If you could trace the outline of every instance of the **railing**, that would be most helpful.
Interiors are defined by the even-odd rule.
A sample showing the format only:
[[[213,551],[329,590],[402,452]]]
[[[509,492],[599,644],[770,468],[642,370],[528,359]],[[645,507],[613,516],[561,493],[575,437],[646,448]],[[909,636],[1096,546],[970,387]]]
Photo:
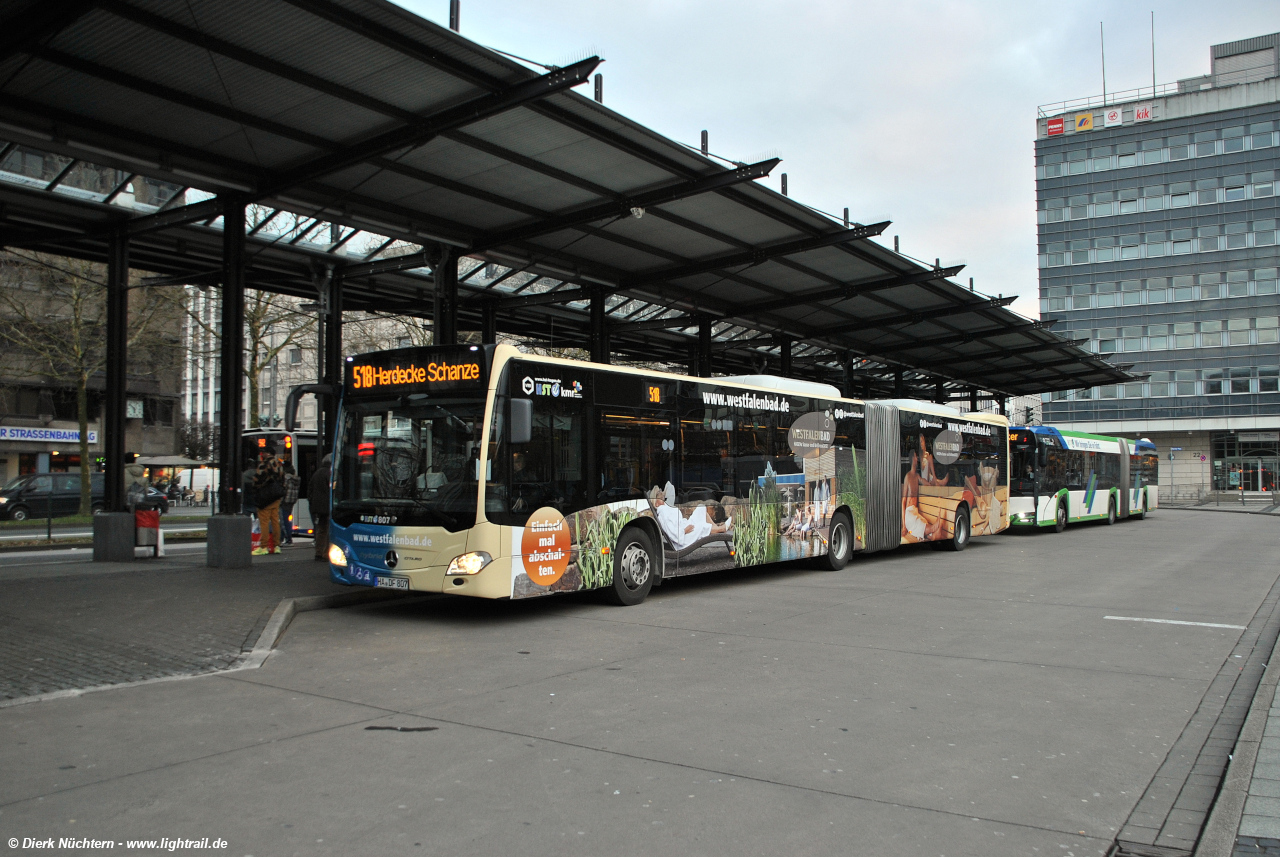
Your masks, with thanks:
[[[1277,76],[1270,65],[1190,78],[1183,81],[1133,89],[1042,105],[1038,106],[1038,118],[1045,118],[1074,111],[1140,101],[1153,98],[1199,91],[1198,87],[1183,87],[1198,80],[1211,84],[1212,88],[1216,88],[1256,82]]]
[[[1109,92],[1104,95],[1100,95],[1042,105],[1038,107],[1038,117],[1043,118],[1077,110],[1099,107],[1104,107],[1116,104],[1132,102],[1152,98],[1179,94],[1179,84],[1171,83],[1116,92]]]

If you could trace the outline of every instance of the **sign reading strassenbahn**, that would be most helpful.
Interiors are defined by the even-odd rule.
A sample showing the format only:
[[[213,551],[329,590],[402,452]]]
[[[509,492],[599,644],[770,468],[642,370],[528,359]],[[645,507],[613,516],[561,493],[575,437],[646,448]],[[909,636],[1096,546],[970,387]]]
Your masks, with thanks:
[[[349,394],[362,394],[413,391],[443,391],[483,390],[486,385],[486,353],[481,349],[446,347],[400,349],[361,356],[347,363],[346,386]]]

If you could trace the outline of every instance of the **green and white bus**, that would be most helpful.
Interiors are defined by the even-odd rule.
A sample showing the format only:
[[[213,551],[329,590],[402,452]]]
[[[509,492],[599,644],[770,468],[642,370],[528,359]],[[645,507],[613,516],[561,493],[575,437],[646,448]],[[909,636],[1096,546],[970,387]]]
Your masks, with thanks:
[[[1109,524],[1126,517],[1141,518],[1158,506],[1158,460],[1155,446],[1147,439],[1134,440],[1069,431],[1041,425],[1011,428],[1010,525],[1016,527],[1053,527],[1060,533],[1068,523],[1105,519]]]
[[[917,541],[962,550],[972,536],[997,533],[1008,527],[1008,420],[915,401],[865,402],[845,398],[832,386],[767,376],[702,378],[529,355],[505,344],[400,349],[347,358],[333,464],[329,555],[332,579],[338,583],[496,598],[523,598],[597,588],[619,604],[638,604],[656,583],[677,576],[800,558],[839,570],[856,550],[882,550]]]

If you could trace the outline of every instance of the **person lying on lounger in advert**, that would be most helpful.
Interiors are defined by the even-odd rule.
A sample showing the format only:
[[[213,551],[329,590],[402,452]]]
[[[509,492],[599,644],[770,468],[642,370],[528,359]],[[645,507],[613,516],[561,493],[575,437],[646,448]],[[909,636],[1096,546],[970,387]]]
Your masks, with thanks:
[[[670,502],[666,491],[655,485],[647,494],[652,504],[660,527],[674,549],[681,550],[694,544],[710,535],[724,533],[732,528],[732,518],[727,518],[723,524],[714,523],[707,515],[707,507],[700,504],[691,508],[684,514]]]
[[[920,480],[917,454],[913,451],[910,457],[910,468],[904,479],[902,492],[903,512],[902,536],[913,542],[930,541],[942,538],[945,534],[945,521],[941,516],[933,517],[919,508],[919,492]]]

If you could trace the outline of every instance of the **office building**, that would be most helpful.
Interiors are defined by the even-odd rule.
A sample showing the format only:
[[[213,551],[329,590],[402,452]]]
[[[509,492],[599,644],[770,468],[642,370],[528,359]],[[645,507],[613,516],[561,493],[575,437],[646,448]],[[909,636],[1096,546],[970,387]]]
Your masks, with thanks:
[[[1151,438],[1161,450],[1163,495],[1198,496],[1215,489],[1275,490],[1280,454],[1280,297],[1277,293],[1277,172],[1280,162],[1280,33],[1212,46],[1210,73],[1172,84],[1040,107],[1035,144],[1041,314],[1058,322],[1054,331],[1083,341],[1144,377],[1132,383],[1052,394],[1044,401],[1043,422],[1073,429]]]

